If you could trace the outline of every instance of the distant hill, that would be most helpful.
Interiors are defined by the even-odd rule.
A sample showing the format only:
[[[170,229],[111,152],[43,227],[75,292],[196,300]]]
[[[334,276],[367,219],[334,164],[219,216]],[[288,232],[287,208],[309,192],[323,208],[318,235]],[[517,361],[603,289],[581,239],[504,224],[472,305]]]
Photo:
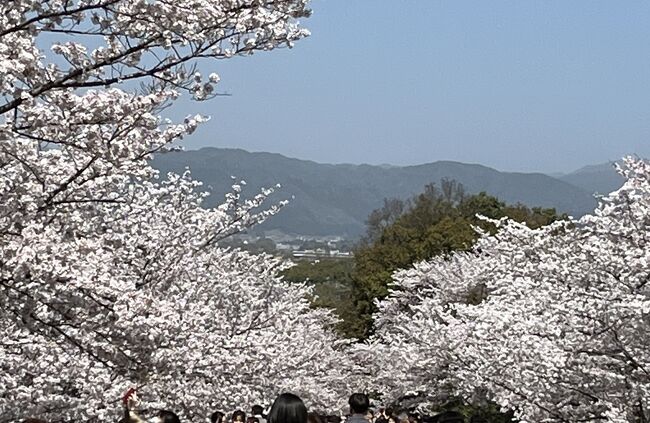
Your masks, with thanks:
[[[161,154],[155,157],[153,165],[163,172],[182,172],[189,166],[193,177],[212,187],[212,195],[205,205],[212,206],[220,203],[232,183],[231,175],[247,182],[245,191],[252,195],[256,194],[260,187],[269,187],[279,183],[283,186],[272,198],[277,201],[294,197],[288,206],[264,224],[263,229],[277,229],[287,233],[310,235],[338,235],[353,237],[363,234],[365,219],[371,211],[381,206],[384,198],[406,198],[422,191],[426,183],[437,182],[444,178],[454,179],[463,184],[469,193],[485,191],[509,203],[521,203],[531,206],[555,207],[558,211],[580,216],[593,210],[597,203],[590,191],[567,182],[539,173],[506,173],[480,165],[443,161],[415,166],[380,166],[343,164],[335,165],[295,159],[272,153],[252,153],[237,149],[204,148],[199,150]]]
[[[567,175],[563,175],[560,179],[568,183],[578,187],[590,193],[605,195],[620,188],[624,182],[624,178],[615,171],[614,163],[605,163],[597,165],[587,166]]]

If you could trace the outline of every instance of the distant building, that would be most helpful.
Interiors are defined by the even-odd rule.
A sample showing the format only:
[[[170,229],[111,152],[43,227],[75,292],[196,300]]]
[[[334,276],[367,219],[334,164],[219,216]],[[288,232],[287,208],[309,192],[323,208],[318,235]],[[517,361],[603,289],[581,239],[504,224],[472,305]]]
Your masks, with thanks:
[[[353,252],[342,252],[338,250],[332,250],[328,251],[323,249],[318,249],[314,250],[294,250],[291,255],[295,258],[353,258]]]

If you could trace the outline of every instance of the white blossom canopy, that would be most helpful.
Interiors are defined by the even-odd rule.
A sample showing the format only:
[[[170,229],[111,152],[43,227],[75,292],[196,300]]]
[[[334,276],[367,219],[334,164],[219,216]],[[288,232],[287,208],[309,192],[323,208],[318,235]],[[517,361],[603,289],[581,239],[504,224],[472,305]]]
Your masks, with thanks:
[[[204,79],[194,66],[200,58],[224,58],[287,46],[309,34],[296,21],[310,14],[305,0],[188,0],[14,0],[0,3],[0,302],[4,305],[0,311],[0,422],[30,417],[105,421],[119,418],[120,396],[129,386],[138,386],[142,408],[167,407],[189,418],[205,418],[211,411],[267,402],[284,389],[299,393],[314,409],[335,410],[351,384],[354,365],[346,353],[347,344],[336,337],[331,330],[334,319],[328,311],[310,309],[306,286],[285,284],[275,275],[281,264],[275,259],[219,248],[218,241],[277,212],[280,204],[259,211],[270,189],[244,202],[237,184],[221,206],[211,210],[202,208],[199,186],[188,174],[159,177],[147,162],[153,153],[166,151],[173,142],[192,132],[205,118],[196,115],[179,124],[161,121],[160,111],[187,91],[198,101],[214,96],[217,73]]]
[[[621,171],[628,179],[621,189],[604,198],[595,213],[578,220],[562,221],[534,231],[513,221],[498,222],[500,229],[495,236],[484,235],[472,251],[432,259],[396,273],[391,296],[381,303],[375,319],[377,334],[360,352],[378,374],[377,390],[395,400],[406,393],[406,389],[434,396],[443,393],[462,396],[469,400],[487,396],[505,409],[512,409],[521,422],[570,421],[597,421],[632,422],[649,416],[650,378],[650,164],[639,159],[627,159]]]

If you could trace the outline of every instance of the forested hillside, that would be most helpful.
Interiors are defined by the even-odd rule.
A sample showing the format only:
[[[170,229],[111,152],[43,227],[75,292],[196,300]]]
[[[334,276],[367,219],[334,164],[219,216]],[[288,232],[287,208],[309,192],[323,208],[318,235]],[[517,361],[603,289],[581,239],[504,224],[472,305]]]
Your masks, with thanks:
[[[156,156],[153,165],[163,172],[173,171],[181,173],[188,167],[194,176],[212,189],[213,195],[206,201],[208,206],[219,204],[235,178],[247,182],[247,193],[256,194],[259,188],[282,184],[282,189],[273,197],[277,200],[291,199],[290,204],[279,214],[262,225],[259,229],[279,229],[286,233],[356,237],[363,233],[366,218],[371,211],[381,207],[385,198],[406,199],[422,191],[428,183],[438,183],[444,178],[460,182],[467,192],[474,194],[484,191],[510,204],[522,203],[528,206],[549,207],[574,216],[581,216],[593,210],[597,204],[591,192],[543,174],[507,173],[479,165],[445,161],[406,167],[388,167],[364,165],[333,165],[289,158],[278,154],[264,153],[251,153],[237,149],[204,148],[196,151],[174,152]]]

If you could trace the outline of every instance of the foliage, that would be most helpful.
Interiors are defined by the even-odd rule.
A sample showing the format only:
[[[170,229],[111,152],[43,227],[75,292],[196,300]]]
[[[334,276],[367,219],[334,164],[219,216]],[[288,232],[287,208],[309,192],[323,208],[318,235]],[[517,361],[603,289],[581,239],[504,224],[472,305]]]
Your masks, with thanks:
[[[289,45],[308,34],[295,21],[309,14],[305,0],[254,1],[198,0],[175,2],[152,0],[20,0],[0,3],[0,296],[0,318],[0,421],[17,421],[30,416],[53,421],[109,421],[119,415],[119,396],[129,386],[138,386],[144,408],[160,407],[176,409],[187,419],[244,403],[268,401],[281,390],[295,390],[317,409],[337,408],[354,368],[344,351],[347,343],[339,341],[330,329],[336,320],[328,311],[309,308],[309,288],[284,283],[275,276],[281,265],[273,258],[218,248],[217,242],[276,213],[278,206],[259,211],[270,189],[245,202],[236,184],[221,205],[211,210],[200,207],[207,195],[198,193],[199,184],[186,174],[161,177],[150,165],[151,155],[193,131],[206,118],[190,117],[178,125],[161,120],[160,112],[184,92],[201,101],[214,95],[218,74],[204,77],[193,68],[198,58],[222,59]]]
[[[405,202],[397,199],[386,200],[382,208],[371,213],[367,222],[367,235],[355,252],[355,269],[353,275],[353,292],[356,311],[352,320],[346,321],[345,334],[362,340],[372,332],[372,314],[375,310],[374,301],[386,297],[393,272],[398,269],[406,268],[414,263],[435,256],[446,255],[454,251],[465,251],[472,247],[478,236],[474,226],[493,232],[495,226],[480,219],[476,215],[498,219],[506,216],[520,222],[524,222],[534,229],[567,216],[558,216],[554,209],[530,208],[520,204],[508,205],[485,193],[467,196],[462,185],[454,181],[443,180],[439,186],[432,184],[426,186],[424,192]]]
[[[322,259],[324,260],[313,261],[305,260],[297,261],[295,265],[283,271],[282,274],[285,281],[296,283],[307,281],[314,284],[339,283],[344,283],[349,280],[352,270],[353,262],[348,259]]]
[[[351,259],[323,259],[318,261],[312,261],[304,260],[285,270],[281,274],[284,280],[291,283],[301,283],[306,282],[313,286],[312,306],[330,309],[340,318],[335,327],[338,333],[345,335],[348,322],[353,319],[355,310],[351,295],[351,280],[354,263]]]
[[[628,158],[620,172],[628,179],[621,189],[604,198],[595,213],[576,221],[558,221],[544,227],[533,229],[509,219],[493,221],[499,228],[495,236],[485,232],[473,249],[431,258],[395,274],[389,297],[380,303],[375,319],[376,331],[367,344],[359,347],[359,355],[366,354],[368,370],[375,372],[376,389],[391,398],[400,398],[406,385],[417,392],[457,395],[471,402],[490,399],[504,409],[510,409],[521,422],[567,422],[586,421],[641,422],[650,419],[650,248],[650,163]],[[476,286],[483,286],[487,294],[481,302],[469,304],[466,298]]]
[[[337,235],[357,239],[365,233],[365,222],[372,210],[381,208],[383,198],[407,198],[420,191],[428,183],[447,177],[463,184],[468,192],[476,193],[486,191],[509,204],[520,203],[553,207],[578,217],[593,211],[597,204],[591,189],[584,190],[547,175],[501,172],[482,166],[443,161],[416,166],[390,167],[363,165],[341,165],[321,164],[263,152],[251,153],[237,149],[206,147],[198,150],[156,155],[152,166],[164,173],[169,172],[182,173],[187,166],[191,167],[194,177],[209,185],[215,196],[206,200],[206,206],[217,206],[219,200],[229,189],[229,176],[244,177],[252,193],[271,182],[282,184],[282,190],[276,194],[277,198],[291,200],[282,212],[263,223],[258,230],[279,230],[285,233],[310,234],[316,236]],[[595,186],[609,186],[610,182],[597,180]],[[603,193],[610,192],[601,187],[596,191]],[[591,175],[592,186],[596,178]]]

